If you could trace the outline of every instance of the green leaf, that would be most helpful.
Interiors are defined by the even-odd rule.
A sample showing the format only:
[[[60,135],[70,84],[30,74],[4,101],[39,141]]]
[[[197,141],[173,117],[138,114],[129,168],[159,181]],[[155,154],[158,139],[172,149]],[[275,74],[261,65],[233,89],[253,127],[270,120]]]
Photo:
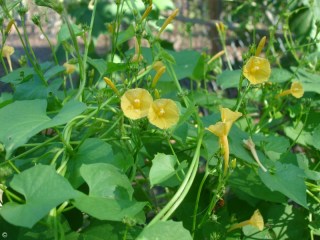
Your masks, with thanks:
[[[312,145],[318,150],[320,150],[320,125],[319,125],[313,130],[312,139]]]
[[[106,240],[106,235],[108,240],[122,240],[125,235],[127,240],[132,240],[136,239],[137,235],[139,234],[138,230],[140,230],[136,227],[132,227],[128,228],[124,223],[116,222],[109,222],[93,220],[91,221],[90,222],[90,226],[86,227],[81,233],[81,238],[78,239],[81,240]]]
[[[52,67],[44,73],[44,77],[47,81],[52,78],[59,74],[64,72],[65,71],[65,67],[58,65]]]
[[[312,10],[308,7],[304,7],[306,8],[301,8],[297,11],[293,11],[289,19],[289,27],[292,32],[299,38],[299,37],[304,39],[305,38],[311,33],[313,22],[313,14]]]
[[[159,9],[160,10],[174,9],[175,5],[174,7],[174,4],[172,0],[153,0],[153,4],[155,4]]]
[[[217,83],[222,89],[233,88],[238,88],[240,79],[241,71],[240,69],[236,70],[226,70],[221,73],[218,77],[217,79]]]
[[[28,141],[32,136],[45,129],[66,123],[79,114],[86,108],[83,103],[75,101],[68,102],[62,109],[58,115],[51,119],[46,115],[47,102],[44,100],[27,100],[23,101],[17,101],[4,107],[5,108],[0,109],[0,140],[5,147],[6,151],[6,159],[10,156],[14,150]]]
[[[69,31],[68,26],[67,24],[63,24],[60,29],[57,36],[58,40],[58,43],[61,43],[71,38],[70,32]],[[71,26],[76,37],[82,35],[83,32],[82,31],[77,25],[73,24]]]
[[[125,63],[121,63],[107,62],[107,68],[106,73],[110,74],[111,73],[119,71],[125,71],[128,67],[129,66]]]
[[[173,186],[179,183],[179,180],[178,180],[176,175],[178,174],[177,170],[175,168],[177,161],[176,157],[172,155],[167,155],[162,153],[158,153],[154,158],[152,161],[152,166],[149,174],[151,186],[157,185],[166,186]]]
[[[264,228],[263,232],[262,230],[261,232],[258,228],[251,225],[248,225],[243,227],[243,231],[244,235],[248,237],[248,238],[245,237],[242,239],[247,240],[253,239],[257,240],[261,239],[262,240],[273,240],[273,239],[270,234],[268,230],[269,230],[268,228]]]
[[[175,222],[171,220],[169,221],[160,221],[144,229],[138,237],[137,240],[156,240],[154,239],[161,240],[192,240],[192,238],[189,232],[183,227],[182,222]]]
[[[93,138],[89,138],[84,141],[79,148],[76,154],[69,160],[68,165],[66,176],[74,187],[78,188],[84,181],[80,175],[80,168],[82,164],[103,163],[108,163],[113,165],[124,171],[128,170],[128,169],[133,163],[132,157],[125,156],[121,155],[121,150],[115,146],[113,151],[113,146],[105,142],[100,139]]]
[[[133,26],[134,25],[130,25],[125,31],[119,32],[117,40],[117,46],[118,46],[131,39],[135,36],[135,30]]]
[[[197,61],[201,55],[199,52],[191,50],[187,50],[179,51],[179,52],[167,50],[168,51],[162,51],[159,55],[158,57],[162,59],[166,62],[171,63],[174,70],[176,74],[178,80],[184,79],[184,78],[188,77],[192,77],[195,66],[196,68]],[[141,48],[141,51],[144,58],[148,63],[148,65],[151,65],[153,60],[153,54],[150,48]],[[172,80],[168,73],[166,72],[161,76],[160,82],[164,81],[162,82],[168,81],[166,82],[172,81]],[[129,53],[133,50],[126,52],[126,54],[131,54]]]
[[[291,67],[292,70],[297,72],[297,76],[298,78],[301,82],[303,86],[304,91],[307,92],[314,92],[320,94],[319,81],[319,74],[311,73],[307,71],[302,69],[298,69],[295,67]]]
[[[63,202],[73,198],[76,196],[76,192],[65,178],[58,174],[56,172],[53,166],[37,165],[17,175],[15,175],[9,185],[16,191],[20,193],[25,197],[26,203],[24,204],[18,204],[13,202],[9,202],[3,205],[2,209],[0,211],[1,216],[7,221],[12,224],[19,226],[31,228],[36,223],[44,217],[50,210]]]
[[[298,143],[305,146],[310,145],[312,146],[313,144],[313,135],[309,132],[302,130],[302,129],[304,126],[302,122],[299,122],[295,129],[293,126],[288,126],[284,128],[284,131],[287,136],[293,140],[295,140],[297,139],[297,143]],[[296,138],[298,137],[298,139]]]
[[[107,69],[106,61],[102,59],[93,59],[89,57],[88,56],[87,62],[91,65],[98,71],[100,75],[104,75],[106,73]]]
[[[290,146],[290,143],[288,139],[284,137],[280,136],[271,135],[267,136],[263,136],[263,139],[261,145],[263,144],[264,151],[268,158],[272,160],[278,160],[283,153],[287,152]]]
[[[285,195],[297,203],[304,207],[308,209],[306,198],[306,186],[304,180],[305,175],[303,170],[291,164],[282,164],[279,162],[275,162],[274,169],[270,172],[264,172],[259,168],[259,176],[265,185],[272,191],[278,191]]]
[[[234,192],[241,198],[241,194],[237,194],[240,191],[245,193],[252,197],[260,199],[266,201],[281,203],[285,202],[287,200],[286,199],[283,194],[282,194],[278,192],[273,192],[263,184],[258,176],[255,172],[248,168],[236,168],[229,178],[229,183],[231,187],[233,192]]]
[[[0,81],[6,83],[10,83],[15,85],[19,83],[23,80],[23,78],[29,78],[30,77],[34,74],[34,69],[30,67],[23,67],[16,69],[4,76],[0,78]],[[22,79],[22,75],[23,77]]]
[[[272,69],[269,81],[271,82],[278,83],[282,83],[290,80],[293,76],[293,74],[289,71],[285,69],[277,68],[272,68]]]
[[[273,239],[282,240],[288,240],[286,239],[294,240],[298,240],[305,239],[308,234],[310,233],[310,229],[308,229],[308,225],[309,221],[307,219],[308,212],[303,209],[295,207],[294,205],[271,205],[265,212],[265,214],[262,212],[264,219],[268,219],[271,224],[269,226],[269,233],[273,233]]]
[[[205,80],[205,71],[206,61],[205,63],[206,58],[204,54],[201,54],[194,69],[193,74],[193,78],[197,80],[202,81],[204,78]]]
[[[137,213],[138,215],[146,204],[141,202],[136,202],[132,199],[133,189],[129,180],[120,170],[110,164],[100,163],[94,163],[96,164],[82,165],[80,169],[80,174],[89,186],[89,195],[86,195],[80,192],[74,201],[74,205],[80,210],[100,220],[122,221],[125,218],[136,219]]]

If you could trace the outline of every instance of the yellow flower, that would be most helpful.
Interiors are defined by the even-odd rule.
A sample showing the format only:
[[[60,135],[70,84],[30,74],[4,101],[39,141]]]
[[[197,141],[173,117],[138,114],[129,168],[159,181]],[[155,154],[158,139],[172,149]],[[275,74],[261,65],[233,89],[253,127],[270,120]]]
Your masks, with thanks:
[[[149,109],[152,103],[152,97],[148,91],[144,89],[140,88],[137,88],[133,89],[127,90],[121,98],[121,108],[124,113],[125,116],[129,118],[134,120],[137,119],[142,118],[148,115]]]
[[[2,52],[2,56],[6,58],[7,58],[7,60],[9,67],[10,71],[12,71],[11,55],[14,53],[14,48],[10,46],[4,45],[6,46],[3,46]]]
[[[264,221],[262,216],[259,210],[257,209],[254,213],[249,220],[244,221],[233,225],[228,229],[228,233],[229,232],[235,229],[240,228],[247,225],[251,225],[259,229],[259,231],[262,231],[264,228]]]
[[[66,68],[65,73],[68,74],[72,74],[74,71],[75,73],[76,67],[74,64],[65,63],[62,65]]]
[[[179,118],[179,110],[175,102],[169,99],[158,99],[153,102],[149,111],[148,118],[151,124],[155,125],[156,126],[161,129],[167,129],[174,125],[178,122]]]
[[[226,175],[229,163],[229,146],[228,139],[227,137],[232,126],[233,122],[235,122],[238,118],[242,116],[242,113],[238,112],[234,112],[227,108],[220,108],[221,116],[222,121],[218,122],[214,125],[210,125],[207,129],[218,137],[219,137],[220,143],[222,147],[224,158],[224,175]]]
[[[243,74],[248,80],[253,85],[262,83],[268,81],[269,78],[271,73],[270,63],[267,59],[255,56],[252,56],[245,65],[243,70]]]
[[[290,94],[296,98],[301,98],[304,94],[304,92],[302,84],[298,82],[293,82],[291,85],[290,89],[284,91],[278,95],[278,97],[283,96]]]

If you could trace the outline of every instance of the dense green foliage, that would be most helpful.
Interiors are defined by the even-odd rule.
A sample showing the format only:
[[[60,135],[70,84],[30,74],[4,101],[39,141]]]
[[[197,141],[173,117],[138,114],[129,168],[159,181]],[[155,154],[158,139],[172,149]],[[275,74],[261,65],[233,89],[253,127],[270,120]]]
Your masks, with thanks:
[[[63,21],[54,46],[46,36],[52,52],[52,62],[39,62],[28,38],[25,19],[29,9],[20,1],[0,0],[1,45],[0,56],[2,67],[0,81],[12,90],[0,94],[0,188],[3,193],[0,210],[0,239],[59,239],[74,240],[137,239],[141,240],[236,239],[316,239],[320,234],[320,161],[320,70],[319,59],[320,6],[318,1],[239,1],[224,1],[224,23],[217,22],[216,27],[223,52],[211,54],[192,50],[192,36],[186,50],[175,51],[163,35],[169,35],[178,13],[172,1],[97,0],[93,1],[34,0],[34,4],[55,11]],[[25,53],[19,60],[20,66],[12,66],[11,58],[15,53],[8,39],[12,31],[17,32]],[[231,62],[229,41],[249,42],[243,50],[242,62]],[[98,56],[95,51],[100,33],[109,37],[110,47],[105,56]],[[32,20],[45,36],[40,15],[33,15]],[[193,24],[188,22],[185,29],[192,35]],[[166,11],[169,17],[160,17]]]

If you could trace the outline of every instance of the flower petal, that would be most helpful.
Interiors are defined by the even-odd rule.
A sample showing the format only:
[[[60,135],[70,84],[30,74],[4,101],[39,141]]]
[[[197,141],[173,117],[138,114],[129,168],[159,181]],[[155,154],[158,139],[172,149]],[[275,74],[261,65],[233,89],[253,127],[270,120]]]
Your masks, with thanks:
[[[243,115],[242,114],[241,112],[235,112],[227,108],[222,108],[221,106],[220,110],[221,114],[221,118],[223,122],[230,122],[228,121],[234,122]]]
[[[125,92],[123,96],[121,98],[121,108],[124,113],[125,116],[129,118],[134,120],[137,119],[142,118],[148,115],[149,109],[152,103],[152,97],[148,91],[144,89],[140,88],[134,88],[136,89],[131,89]]]
[[[302,84],[298,82],[293,82],[290,89],[291,89],[291,94],[296,98],[301,98],[304,94],[304,90]]]
[[[167,129],[174,125],[178,122],[179,118],[179,110],[175,102],[169,99],[158,99],[153,102],[149,111],[148,118],[151,124],[155,125],[156,126],[161,129]]]
[[[243,71],[244,76],[248,79],[251,84],[259,84],[268,81],[269,78],[271,73],[271,69],[270,64],[268,60],[264,58],[253,56],[252,56],[245,65]]]

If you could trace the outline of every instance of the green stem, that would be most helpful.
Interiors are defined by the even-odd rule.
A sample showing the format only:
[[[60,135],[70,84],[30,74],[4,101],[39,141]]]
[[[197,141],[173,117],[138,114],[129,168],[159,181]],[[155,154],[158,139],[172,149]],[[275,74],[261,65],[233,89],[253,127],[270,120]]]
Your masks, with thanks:
[[[197,194],[195,205],[193,216],[193,220],[192,231],[191,230],[192,234],[192,238],[194,239],[195,230],[196,230],[197,215],[199,202],[203,186],[206,180],[209,175],[209,172],[207,168],[206,169],[206,170],[199,187]]]
[[[245,95],[247,94],[249,90],[251,85],[249,84],[248,84],[244,92],[242,93],[240,98],[238,98],[235,111],[238,111],[241,105],[243,100],[244,100]],[[241,88],[242,83],[241,78],[243,81],[243,77],[241,77],[240,82],[241,86],[240,84],[239,87],[238,93],[240,94],[241,90],[242,86]]]
[[[61,14],[62,18],[67,25],[75,51],[76,51],[76,56],[79,64],[80,84],[78,91],[75,97],[75,99],[82,100],[82,93],[84,89],[86,80],[86,75],[84,65],[85,64],[80,53],[79,45],[77,41],[76,36],[74,32],[68,16],[69,16],[66,10],[65,8]]]
[[[8,161],[12,161],[17,159],[22,158],[31,153],[48,144],[48,143],[53,141],[59,137],[57,134],[56,136],[55,136],[48,140],[42,143],[41,143],[33,148],[27,151],[23,152],[23,153],[12,158],[0,164],[0,167],[2,164],[6,164]]]
[[[50,48],[53,55],[54,60],[56,64],[56,65],[60,65],[59,64],[56,54],[54,50],[54,48],[50,40],[47,35],[43,29],[41,24],[40,23],[39,28],[41,32],[44,36],[46,39],[48,43]]]
[[[91,42],[93,25],[94,25],[94,21],[96,13],[97,6],[98,0],[95,0],[94,2],[94,6],[91,18],[90,26],[89,28],[87,44],[85,44],[85,46],[83,58],[83,65],[82,80],[80,83],[80,84],[77,95],[76,94],[76,99],[82,99],[82,94],[84,90],[86,83],[86,64],[88,55],[89,47]]]
[[[200,149],[202,142],[203,134],[203,130],[199,130],[198,140],[196,150],[188,171],[184,180],[180,186],[178,190],[172,198],[166,205],[153,219],[148,225],[149,226],[153,225],[161,219],[163,220],[167,220],[180,204],[183,200],[187,194],[190,189],[197,171],[198,167],[199,160],[200,154]]]

